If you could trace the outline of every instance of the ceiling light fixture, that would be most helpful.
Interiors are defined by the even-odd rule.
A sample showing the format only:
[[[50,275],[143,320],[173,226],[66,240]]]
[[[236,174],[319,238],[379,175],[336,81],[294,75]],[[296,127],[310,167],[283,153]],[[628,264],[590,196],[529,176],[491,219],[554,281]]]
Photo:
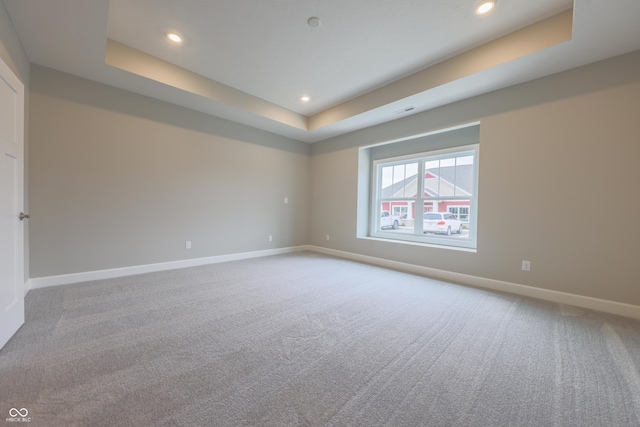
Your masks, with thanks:
[[[303,96],[299,99],[303,102],[307,102],[310,101],[310,97],[308,96]]]
[[[166,34],[167,39],[171,42],[175,44],[181,44],[183,40],[182,37],[175,33],[174,33],[171,32]]]
[[[482,0],[481,2],[477,4],[476,9],[476,14],[479,15],[484,15],[488,13],[494,9],[496,5],[496,0]]]

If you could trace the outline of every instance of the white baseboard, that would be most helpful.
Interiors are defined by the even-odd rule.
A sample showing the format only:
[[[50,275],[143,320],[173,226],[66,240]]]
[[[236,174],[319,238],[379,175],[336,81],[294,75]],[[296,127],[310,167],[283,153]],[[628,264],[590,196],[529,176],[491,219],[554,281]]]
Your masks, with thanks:
[[[102,270],[35,278],[29,279],[29,289],[35,289],[98,280],[115,278],[147,273],[205,265],[274,255],[282,254],[306,250],[310,249],[309,245],[292,247],[272,249],[207,257],[160,263]]]
[[[556,291],[508,282],[463,274],[384,259],[348,252],[310,245],[306,249],[326,254],[407,272],[476,287],[500,291],[558,303],[570,305],[633,318],[640,319],[640,306]]]

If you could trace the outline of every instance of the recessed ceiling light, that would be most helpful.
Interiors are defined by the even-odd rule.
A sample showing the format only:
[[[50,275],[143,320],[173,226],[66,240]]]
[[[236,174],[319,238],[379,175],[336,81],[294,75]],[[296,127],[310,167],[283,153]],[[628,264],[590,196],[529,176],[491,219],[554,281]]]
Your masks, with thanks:
[[[301,101],[306,102],[310,101],[310,97],[308,96],[302,96],[300,99]]]
[[[167,39],[171,42],[175,44],[181,44],[183,40],[182,37],[175,33],[174,33],[171,32],[166,34]]]
[[[484,15],[488,13],[494,9],[496,5],[496,1],[494,0],[484,0],[477,4],[476,9],[476,14],[480,15]]]

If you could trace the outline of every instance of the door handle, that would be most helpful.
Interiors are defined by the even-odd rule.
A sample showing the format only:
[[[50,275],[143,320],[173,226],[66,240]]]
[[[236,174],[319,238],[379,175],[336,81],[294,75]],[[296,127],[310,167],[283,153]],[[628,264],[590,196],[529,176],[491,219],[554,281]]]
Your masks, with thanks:
[[[29,219],[30,217],[30,215],[28,214],[24,214],[22,211],[18,216],[18,217],[22,222],[25,219]]]

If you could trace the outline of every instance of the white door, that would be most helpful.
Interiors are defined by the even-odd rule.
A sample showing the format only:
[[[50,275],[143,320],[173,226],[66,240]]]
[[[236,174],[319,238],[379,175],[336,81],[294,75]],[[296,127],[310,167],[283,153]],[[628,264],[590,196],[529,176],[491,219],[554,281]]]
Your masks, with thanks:
[[[24,225],[20,216],[23,206],[24,134],[24,86],[4,62],[0,58],[0,347],[1,349],[24,322]]]

